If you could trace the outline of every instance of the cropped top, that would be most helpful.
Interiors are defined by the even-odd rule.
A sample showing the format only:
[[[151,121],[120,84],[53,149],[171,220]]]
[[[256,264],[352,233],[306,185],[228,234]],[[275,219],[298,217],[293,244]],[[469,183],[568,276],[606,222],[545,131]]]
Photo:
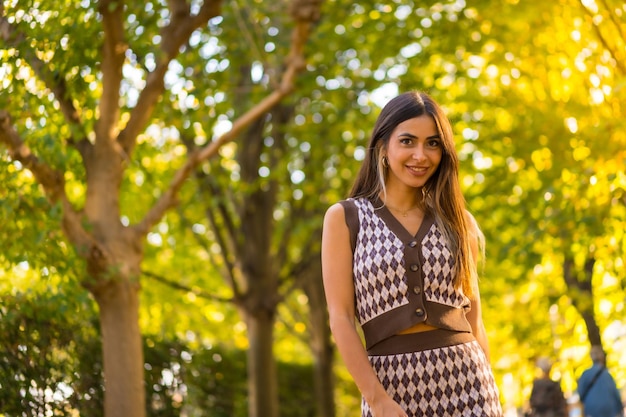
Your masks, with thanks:
[[[367,350],[381,341],[419,323],[425,323],[438,328],[462,332],[471,332],[471,327],[465,315],[470,310],[470,301],[460,288],[456,288],[453,284],[455,262],[449,249],[446,239],[437,224],[432,213],[427,212],[415,236],[411,235],[380,200],[356,199],[351,198],[340,202],[344,208],[347,225],[350,231],[353,254],[353,271],[356,317],[363,331]]]

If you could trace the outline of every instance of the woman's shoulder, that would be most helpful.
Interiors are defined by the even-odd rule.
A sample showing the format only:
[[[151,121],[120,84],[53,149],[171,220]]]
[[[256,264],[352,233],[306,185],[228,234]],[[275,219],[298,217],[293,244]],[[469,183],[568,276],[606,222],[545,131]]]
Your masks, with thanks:
[[[360,228],[360,214],[366,206],[367,204],[371,204],[368,199],[354,198],[348,198],[337,202],[328,208],[325,217],[325,227],[347,227],[350,232],[351,242],[353,249],[356,242],[356,236]]]
[[[347,199],[340,200],[336,202],[327,208],[325,217],[334,217],[350,215],[350,213],[354,212],[358,210],[358,206],[357,199],[351,198],[345,198]]]
[[[343,207],[345,211],[349,211],[353,209],[365,209],[374,205],[369,199],[363,197],[357,198],[349,197],[338,201],[327,209],[333,211],[338,210],[337,206]]]
[[[344,205],[340,202],[336,202],[327,208],[326,212],[324,216],[325,222],[332,221],[337,219],[340,217],[344,217],[345,213]]]
[[[326,216],[340,216],[351,217],[357,214],[359,210],[363,207],[364,203],[364,199],[346,198],[338,201],[329,207],[326,212]]]

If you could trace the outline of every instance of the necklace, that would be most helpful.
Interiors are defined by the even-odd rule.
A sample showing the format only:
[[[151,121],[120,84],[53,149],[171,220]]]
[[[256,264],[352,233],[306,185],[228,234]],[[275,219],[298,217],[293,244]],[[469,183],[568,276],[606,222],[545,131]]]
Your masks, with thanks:
[[[385,206],[397,212],[403,217],[407,217],[409,212],[410,212],[418,208],[419,208],[419,204],[417,204],[405,210],[400,209],[389,205],[390,204],[385,203]]]

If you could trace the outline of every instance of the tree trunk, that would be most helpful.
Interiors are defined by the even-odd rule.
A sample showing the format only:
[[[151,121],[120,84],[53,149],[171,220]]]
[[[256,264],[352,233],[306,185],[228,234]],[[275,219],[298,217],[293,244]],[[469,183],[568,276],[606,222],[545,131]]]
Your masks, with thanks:
[[[274,313],[267,311],[243,311],[246,320],[249,343],[249,349],[247,355],[248,383],[248,408],[249,412],[248,417],[278,417],[278,393],[276,367],[273,350]]]
[[[321,275],[321,260],[318,255],[316,262],[310,268],[304,283],[304,289],[309,301],[309,308],[311,343],[311,347],[314,357],[314,383],[318,417],[335,417],[333,360],[334,350],[331,341],[331,335],[328,323],[328,317]]]
[[[112,279],[109,285],[101,289],[94,294],[99,307],[99,311],[102,337],[105,397],[104,416],[109,417],[145,417],[146,413],[145,391],[143,373],[143,367],[144,361],[139,323],[139,286],[120,277]]]
[[[593,270],[595,263],[595,258],[589,254],[581,271],[577,270],[573,257],[566,257],[564,261],[563,272],[569,295],[573,304],[585,322],[588,333],[588,338],[591,345],[602,345],[600,330],[595,319],[595,303],[592,284]]]

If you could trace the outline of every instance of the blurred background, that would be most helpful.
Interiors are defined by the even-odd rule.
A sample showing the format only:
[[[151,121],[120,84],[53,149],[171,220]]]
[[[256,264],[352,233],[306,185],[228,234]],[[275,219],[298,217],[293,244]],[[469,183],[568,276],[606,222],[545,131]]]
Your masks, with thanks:
[[[484,318],[491,345],[491,359],[507,417],[526,410],[538,357],[548,357],[567,397],[575,404],[576,379],[590,365],[589,346],[602,345],[616,383],[626,396],[626,271],[626,3],[617,0],[493,1],[217,1],[98,1],[2,0],[0,23],[0,287],[0,416],[358,416],[361,398],[333,349],[326,321],[319,260],[322,216],[328,206],[347,196],[379,109],[399,91],[425,90],[441,103],[452,121],[461,162],[461,179],[468,206],[486,235],[486,254],[480,282]]]

